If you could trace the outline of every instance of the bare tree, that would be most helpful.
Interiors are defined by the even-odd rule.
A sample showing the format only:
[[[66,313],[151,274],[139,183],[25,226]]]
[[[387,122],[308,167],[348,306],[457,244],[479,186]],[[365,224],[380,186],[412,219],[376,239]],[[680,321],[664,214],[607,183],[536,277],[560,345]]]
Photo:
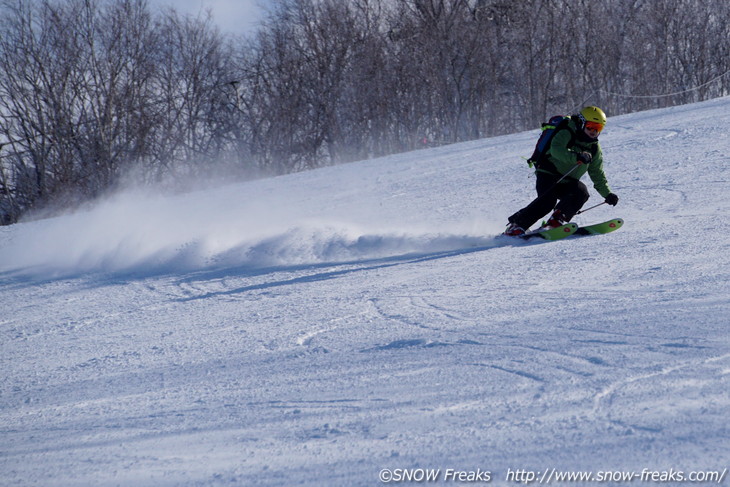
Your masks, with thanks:
[[[213,25],[210,16],[194,18],[183,16],[174,10],[167,10],[155,24],[156,46],[154,53],[155,69],[152,81],[154,94],[149,101],[149,112],[154,123],[152,141],[154,145],[147,155],[151,173],[159,176],[169,173],[194,173],[211,168],[211,164],[222,159],[229,146],[234,123],[231,112],[235,110],[236,95],[231,83],[235,81],[231,60],[232,52],[221,34]]]

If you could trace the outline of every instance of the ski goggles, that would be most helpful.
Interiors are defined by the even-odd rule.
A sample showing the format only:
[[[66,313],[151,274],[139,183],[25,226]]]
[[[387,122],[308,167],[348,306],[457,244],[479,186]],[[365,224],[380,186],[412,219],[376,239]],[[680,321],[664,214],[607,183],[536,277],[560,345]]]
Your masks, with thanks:
[[[603,130],[604,126],[604,125],[598,122],[590,121],[586,121],[585,124],[585,128],[589,130],[598,132],[599,133]]]

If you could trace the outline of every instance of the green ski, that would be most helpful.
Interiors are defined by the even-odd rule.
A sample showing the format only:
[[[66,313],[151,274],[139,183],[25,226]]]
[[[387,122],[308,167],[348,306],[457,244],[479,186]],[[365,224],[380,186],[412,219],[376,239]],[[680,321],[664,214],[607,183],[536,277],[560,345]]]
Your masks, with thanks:
[[[522,239],[541,238],[547,240],[559,240],[574,234],[578,229],[578,225],[574,223],[569,223],[558,227],[545,229],[543,228],[517,236]]]
[[[585,226],[579,227],[574,234],[579,235],[591,235],[604,234],[612,232],[619,229],[624,223],[623,219],[618,218],[606,221],[601,223]]]

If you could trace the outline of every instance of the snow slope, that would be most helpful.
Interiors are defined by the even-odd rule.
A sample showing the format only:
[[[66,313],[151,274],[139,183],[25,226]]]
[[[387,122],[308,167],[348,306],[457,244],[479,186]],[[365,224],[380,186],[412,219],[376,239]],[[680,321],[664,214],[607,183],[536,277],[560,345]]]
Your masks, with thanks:
[[[730,207],[730,97],[703,103],[612,118],[602,138],[609,183],[622,200],[616,208],[602,206],[576,218],[581,224],[622,216],[627,222],[618,233],[546,243],[511,242],[498,237],[509,214],[532,199],[534,179],[520,157],[530,153],[538,131],[471,142],[172,197],[132,192],[117,194],[85,212],[0,228],[0,484],[50,486],[377,485],[418,469],[441,469],[437,484],[454,483],[445,470],[488,473],[493,485],[510,485],[548,471],[722,471],[730,465],[730,339],[730,242],[726,222]],[[587,207],[601,201],[594,191]]]

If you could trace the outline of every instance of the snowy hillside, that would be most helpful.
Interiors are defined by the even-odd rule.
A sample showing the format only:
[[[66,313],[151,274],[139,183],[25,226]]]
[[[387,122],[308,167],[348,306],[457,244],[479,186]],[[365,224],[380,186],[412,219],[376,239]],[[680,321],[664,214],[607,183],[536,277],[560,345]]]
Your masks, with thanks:
[[[677,472],[710,475],[730,467],[730,240],[726,218],[730,212],[730,97],[699,104],[611,118],[602,138],[609,184],[622,199],[617,207],[601,206],[576,218],[582,224],[621,216],[627,224],[614,234],[535,244],[498,239],[508,215],[532,199],[534,179],[520,157],[530,155],[537,131],[467,143],[171,197],[131,192],[118,194],[84,212],[0,229],[0,484],[18,486],[280,486],[371,486],[427,471],[402,469],[440,469],[437,484],[454,484],[446,469],[473,472],[461,480],[507,485],[564,472]],[[601,201],[594,190],[587,206]]]

